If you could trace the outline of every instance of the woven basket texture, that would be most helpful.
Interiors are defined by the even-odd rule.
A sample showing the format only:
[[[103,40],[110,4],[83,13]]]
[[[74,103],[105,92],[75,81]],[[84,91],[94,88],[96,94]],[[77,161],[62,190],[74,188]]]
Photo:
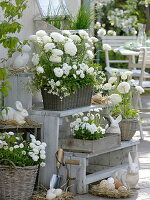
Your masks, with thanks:
[[[137,131],[139,126],[138,121],[137,119],[123,119],[119,124],[121,131],[121,140],[123,141],[127,141],[131,140],[133,136],[134,136],[136,131]]]
[[[1,165],[0,166],[0,200],[28,200],[32,195],[37,174],[38,168],[38,166],[21,167],[17,167],[16,165],[15,169],[10,170],[7,166]]]
[[[91,101],[93,90],[91,87],[84,87],[86,88],[81,88],[74,93],[73,95],[66,97],[65,97],[62,99],[60,99],[60,97],[56,95],[50,94],[44,89],[49,89],[47,88],[42,88],[41,91],[43,99],[44,109],[49,110],[61,111],[71,109],[85,106],[89,106],[91,103]]]

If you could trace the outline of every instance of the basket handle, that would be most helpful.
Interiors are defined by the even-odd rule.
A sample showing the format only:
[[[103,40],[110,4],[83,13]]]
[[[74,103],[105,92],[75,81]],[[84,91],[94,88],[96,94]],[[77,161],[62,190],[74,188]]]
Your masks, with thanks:
[[[0,163],[4,161],[8,161],[10,164],[11,162],[11,165],[15,168],[13,169],[17,169],[16,165],[10,160],[8,159],[2,159],[1,158]]]

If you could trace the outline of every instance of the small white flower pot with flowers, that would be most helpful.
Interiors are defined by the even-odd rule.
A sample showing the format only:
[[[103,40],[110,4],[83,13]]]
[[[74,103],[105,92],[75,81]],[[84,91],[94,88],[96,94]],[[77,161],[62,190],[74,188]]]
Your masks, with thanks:
[[[40,30],[36,32],[36,35],[30,36],[30,40],[36,45],[37,52],[33,56],[32,61],[34,65],[33,70],[35,74],[34,78],[32,82],[35,88],[41,90],[43,98],[44,109],[53,110],[65,110],[78,107],[87,106],[91,104],[91,100],[92,92],[93,87],[99,85],[99,83],[96,77],[100,72],[97,68],[93,66],[94,55],[92,51],[94,48],[94,44],[99,40],[94,37],[89,37],[88,33],[84,30],[80,30],[78,35],[72,34],[68,31],[62,31],[62,34],[56,32],[52,32],[49,37],[45,31]]]
[[[4,133],[0,133],[0,199],[9,200],[27,200],[31,198],[33,191],[39,165],[40,163],[40,166],[45,166],[45,151],[46,143],[42,143],[39,141],[37,141],[33,135],[30,135],[30,141],[24,141],[22,135],[20,134],[16,134],[16,135],[12,132],[6,132]]]
[[[136,92],[138,95],[136,95],[137,97],[144,92],[144,90],[141,86],[137,86],[135,80],[132,79],[132,73],[131,71],[121,72],[120,73],[116,70],[112,70],[112,73],[111,71],[112,76],[109,78],[108,83],[104,84],[103,89],[108,91],[109,95],[110,94],[109,98],[112,104],[113,104],[113,108],[111,112],[111,114],[115,117],[119,116],[121,113],[123,120],[118,124],[120,125],[121,133],[121,139],[122,141],[126,141],[131,140],[135,133],[138,129],[139,125],[139,111],[138,109],[134,109],[133,100],[133,96],[134,96]]]
[[[80,113],[73,116],[74,118],[75,116],[76,120],[70,123],[71,131],[74,135],[69,138],[63,139],[61,141],[62,148],[68,151],[80,152],[93,153],[97,153],[105,151],[111,149],[115,147],[120,146],[121,143],[121,139],[119,134],[105,134],[105,129],[103,129],[99,123],[100,119],[99,109],[92,109],[91,111],[86,114]]]

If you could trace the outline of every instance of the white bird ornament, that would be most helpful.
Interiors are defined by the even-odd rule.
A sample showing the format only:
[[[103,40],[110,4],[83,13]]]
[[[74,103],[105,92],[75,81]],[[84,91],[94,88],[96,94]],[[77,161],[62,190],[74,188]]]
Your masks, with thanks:
[[[25,68],[29,60],[29,53],[31,50],[31,49],[28,45],[24,45],[22,48],[22,52],[15,58],[13,65],[13,67],[18,69],[19,68],[20,69]]]

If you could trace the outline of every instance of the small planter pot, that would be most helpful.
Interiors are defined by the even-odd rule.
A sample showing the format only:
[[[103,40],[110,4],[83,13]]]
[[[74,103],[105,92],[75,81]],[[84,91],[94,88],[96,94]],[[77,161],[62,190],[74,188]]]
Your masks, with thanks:
[[[0,165],[0,199],[3,200],[28,200],[31,198],[33,191],[36,178],[38,169],[38,166],[20,167],[13,165],[13,169],[11,171],[9,167],[2,165]]]
[[[106,134],[105,137],[101,138],[97,140],[86,140],[76,139],[72,137],[72,138],[61,139],[61,145],[64,150],[68,151],[79,152],[92,153],[107,152],[113,148],[117,147],[121,145],[121,138],[120,134]]]
[[[138,130],[139,124],[138,120],[136,119],[123,119],[119,124],[121,131],[121,140],[123,141],[127,141],[131,140],[133,136],[134,136],[136,131]]]
[[[91,99],[93,91],[94,90],[90,87],[81,88],[74,93],[73,95],[66,97],[65,97],[62,99],[60,99],[60,97],[56,95],[50,94],[47,92],[49,88],[47,86],[46,88],[42,88],[41,91],[43,99],[43,101],[44,109],[49,110],[57,111],[61,111],[75,108],[80,107],[89,106],[91,103]]]

